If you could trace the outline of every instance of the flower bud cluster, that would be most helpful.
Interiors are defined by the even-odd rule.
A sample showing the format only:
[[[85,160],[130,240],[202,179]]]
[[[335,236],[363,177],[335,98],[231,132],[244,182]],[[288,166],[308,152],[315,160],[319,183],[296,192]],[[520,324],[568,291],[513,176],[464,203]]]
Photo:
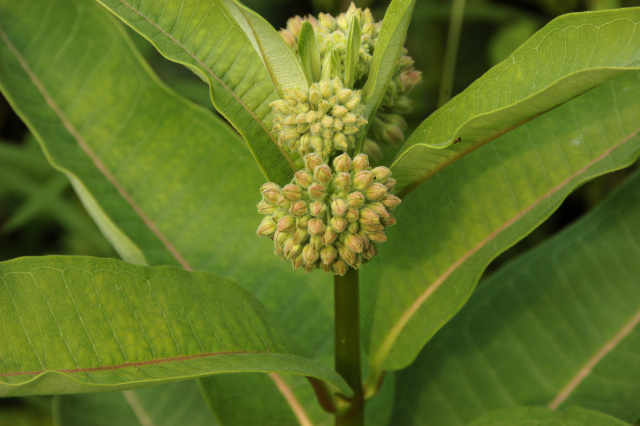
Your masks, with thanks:
[[[335,274],[344,275],[349,267],[357,269],[376,254],[376,243],[387,241],[384,228],[396,222],[390,212],[401,202],[399,198],[391,194],[396,183],[387,167],[370,168],[367,156],[359,153],[353,160],[345,153],[333,159],[331,168],[318,154],[310,154],[305,157],[305,168],[296,172],[292,182],[281,188],[276,184],[269,182],[261,187],[262,199],[258,205],[258,211],[265,215],[256,234],[273,239],[275,254],[286,260],[290,260],[296,269],[303,267],[307,272],[318,268]]]
[[[362,116],[365,107],[361,102],[361,90],[346,89],[338,77],[331,80],[324,80],[312,84],[308,90],[295,89],[285,89],[285,98],[270,103],[274,116],[273,120],[274,124],[272,131],[277,136],[279,144],[304,156],[310,153],[315,153],[326,160],[336,151],[344,151],[354,147],[357,135],[360,130],[367,122]]]
[[[321,62],[330,65],[331,61],[324,62],[326,56],[336,52],[344,69],[346,63],[348,40],[351,22],[356,16],[361,27],[361,40],[358,60],[356,67],[354,88],[362,88],[367,80],[374,50],[378,40],[382,22],[375,22],[369,9],[359,9],[352,2],[347,12],[334,17],[328,14],[320,14],[318,18],[309,15],[303,18],[299,16],[289,19],[286,29],[280,31],[281,35],[292,48],[297,51],[298,36],[303,22],[308,21],[314,28],[320,50]],[[387,88],[378,111],[387,117],[373,117],[371,125],[371,137],[364,142],[363,150],[375,160],[379,160],[383,152],[377,143],[397,144],[403,141],[406,124],[401,114],[410,113],[414,106],[407,95],[411,89],[421,81],[421,73],[413,68],[414,62],[406,50],[404,49],[396,64],[392,81]]]

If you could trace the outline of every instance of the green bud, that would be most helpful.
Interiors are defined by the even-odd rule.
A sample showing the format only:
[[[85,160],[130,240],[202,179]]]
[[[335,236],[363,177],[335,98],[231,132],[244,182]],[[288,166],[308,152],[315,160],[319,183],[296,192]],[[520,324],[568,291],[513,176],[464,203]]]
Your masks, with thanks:
[[[380,202],[369,203],[368,207],[376,212],[380,218],[386,218],[391,216],[384,205]]]
[[[305,167],[308,171],[313,172],[317,166],[323,164],[323,160],[322,159],[319,155],[315,154],[310,154],[305,157]]]
[[[290,238],[290,234],[286,232],[282,232],[276,231],[274,235],[275,248],[279,248],[278,247],[281,249],[285,242]]]
[[[345,125],[352,125],[356,123],[357,119],[356,115],[350,112],[349,112],[342,117],[341,120]]]
[[[387,188],[383,184],[379,183],[374,183],[367,187],[365,191],[365,195],[368,200],[375,201],[381,200],[387,193]]]
[[[346,263],[350,265],[354,265],[356,263],[357,259],[356,253],[355,253],[345,246],[339,246],[337,250],[339,255]]]
[[[349,207],[348,204],[342,199],[338,198],[332,201],[331,208],[332,214],[335,216],[339,216],[341,217],[345,215]]]
[[[310,237],[310,241],[309,243],[313,248],[315,250],[320,251],[324,245],[322,240],[322,236],[316,235]]]
[[[279,220],[277,224],[277,231],[280,232],[285,232],[287,233],[292,232],[296,225],[296,222],[294,218],[290,215],[286,215]]]
[[[380,147],[376,142],[369,138],[366,138],[363,145],[363,152],[367,154],[371,158],[376,161],[380,161],[383,157],[383,153]]]
[[[317,217],[324,213],[326,210],[326,205],[324,202],[317,200],[319,201],[315,201],[310,204],[310,212],[312,216]]]
[[[360,96],[357,96],[353,95],[344,105],[348,110],[353,111],[360,105]]]
[[[334,17],[328,14],[320,13],[319,16],[319,22],[322,27],[326,28],[331,31],[334,31],[336,26],[336,22]]]
[[[392,178],[389,178],[384,184],[388,191],[393,191],[393,188],[394,190],[396,184],[396,180]]]
[[[356,234],[357,234],[360,228],[359,225],[358,221],[353,221],[348,224],[346,231],[347,233]]]
[[[374,180],[377,182],[382,183],[384,184],[389,176],[391,175],[391,170],[388,168],[383,166],[379,166],[371,170],[374,176]]]
[[[318,183],[313,183],[308,189],[309,196],[314,200],[319,200],[323,199],[326,194],[326,190],[324,186]]]
[[[278,207],[282,208],[284,210],[288,210],[290,207],[291,203],[287,198],[282,195],[281,195],[276,202]]]
[[[310,245],[306,245],[302,251],[302,255],[304,263],[307,265],[311,265],[315,263],[318,258],[320,254],[318,251],[313,249]]]
[[[331,218],[331,227],[338,233],[342,233],[347,227],[348,223],[346,218],[342,217],[337,217],[337,216]]]
[[[333,161],[333,165],[336,171],[341,172],[349,172],[351,165],[351,160],[349,156],[345,153],[336,157]]]
[[[311,219],[311,216],[309,215],[305,215],[296,219],[298,229],[299,228],[306,229],[308,225],[308,223]]]
[[[381,223],[367,224],[360,223],[361,229],[368,233],[374,233],[378,232],[383,231],[384,227]]]
[[[276,224],[270,216],[265,216],[262,220],[257,230],[257,233],[259,236],[270,237],[274,234],[277,228]]]
[[[303,262],[303,258],[301,254],[297,256],[296,257],[296,258],[292,260],[291,259],[292,264],[295,269],[299,269],[302,266]]]
[[[277,210],[277,206],[274,205],[266,202],[265,200],[261,200],[258,204],[257,206],[258,210],[259,213],[267,215],[271,215],[272,214]]]
[[[355,172],[367,170],[369,169],[369,164],[367,156],[363,154],[359,154],[353,159],[352,166],[352,170]]]
[[[365,197],[362,193],[358,192],[353,192],[348,195],[347,201],[350,207],[354,208],[355,209],[360,209],[364,203],[365,201]]]
[[[393,195],[389,194],[387,194],[381,201],[384,206],[390,211],[394,209],[396,207],[401,203],[401,199]]]
[[[352,207],[350,207],[345,215],[345,219],[349,222],[353,222],[359,219],[359,210],[355,209]]]
[[[307,189],[313,182],[313,178],[311,174],[307,171],[305,170],[300,170],[294,174],[294,177],[295,181],[300,188]]]
[[[380,223],[380,218],[378,214],[372,209],[368,207],[363,208],[365,209],[360,210],[360,216],[359,220],[361,224],[376,224]]]
[[[322,261],[325,265],[330,265],[336,258],[338,254],[336,248],[332,245],[327,245],[321,249],[320,254]]]
[[[323,99],[329,99],[332,95],[332,90],[331,85],[328,81],[324,80],[320,82],[320,92],[321,94]]]
[[[396,222],[395,218],[392,216],[387,217],[381,218],[381,220],[382,224],[386,227],[394,225]]]
[[[317,153],[321,153],[324,149],[324,143],[323,138],[319,136],[314,134],[311,138],[311,145],[315,151]]]
[[[386,241],[387,239],[386,235],[385,235],[384,231],[377,231],[379,232],[369,233],[368,236],[370,240],[376,243],[381,243]]]
[[[333,140],[333,144],[337,150],[346,151],[349,147],[349,142],[345,134],[341,132],[339,132],[334,135]]]
[[[349,234],[345,236],[344,242],[345,246],[351,251],[355,253],[361,253],[363,249],[363,240],[359,235],[355,234]]]
[[[350,187],[351,182],[351,178],[348,173],[340,172],[334,178],[332,184],[332,188],[336,191],[340,192],[341,191],[348,191]]]
[[[309,221],[308,227],[308,231],[310,235],[315,236],[319,236],[323,234],[325,230],[325,226],[322,220],[317,218],[314,218]]]
[[[374,257],[377,253],[377,250],[375,244],[371,243],[363,250],[362,256],[366,259],[369,260]]]
[[[333,243],[336,239],[338,235],[338,233],[330,226],[328,226],[325,231],[323,238],[323,244],[327,246]]]
[[[263,196],[263,198],[267,203],[274,204],[276,203],[281,191],[280,187],[276,184],[271,182],[267,182],[261,186],[260,190]]]
[[[343,276],[345,275],[348,269],[348,265],[342,259],[338,259],[332,264],[334,273],[338,275]]]
[[[293,203],[292,204],[290,208],[289,211],[292,215],[299,217],[305,215],[307,212],[307,206],[305,202],[303,201],[297,201]]]
[[[341,105],[336,105],[332,108],[331,113],[334,117],[339,118],[343,116],[348,113],[348,109],[345,107]]]
[[[353,181],[353,187],[359,190],[364,190],[370,186],[373,181],[373,175],[370,171],[364,170],[360,170],[362,171],[358,171],[354,174]]]
[[[345,126],[344,125],[343,133],[346,135],[350,135],[355,134],[359,132],[359,128],[358,127],[354,125],[349,124]]]
[[[309,237],[308,232],[304,229],[300,228],[296,228],[291,235],[291,240],[296,244],[301,244],[305,242],[308,238]]]
[[[320,183],[322,184],[326,184],[330,182],[331,181],[333,177],[331,172],[331,168],[327,165],[323,164],[319,166],[314,170],[314,179]]]
[[[309,101],[312,106],[318,106],[322,99],[322,96],[315,82],[310,91],[309,97]]]
[[[294,244],[293,239],[289,239],[284,243],[283,248],[283,254],[286,259],[291,260],[293,259],[301,253],[302,247],[300,244]]]
[[[298,186],[294,184],[288,184],[284,186],[282,190],[282,194],[287,200],[292,201],[300,200],[302,193],[302,189]]]
[[[290,144],[290,150],[294,151],[298,150],[297,151],[301,153],[305,153],[309,151],[311,138],[309,134],[304,134],[303,136],[298,139],[294,139],[296,142],[296,144]]]

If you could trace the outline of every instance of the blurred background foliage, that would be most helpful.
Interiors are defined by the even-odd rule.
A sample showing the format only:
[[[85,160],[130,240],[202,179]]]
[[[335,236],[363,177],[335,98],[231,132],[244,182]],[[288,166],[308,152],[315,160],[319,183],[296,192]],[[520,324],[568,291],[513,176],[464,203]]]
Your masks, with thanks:
[[[84,210],[65,176],[50,166],[37,142],[4,98],[0,97],[0,261],[27,255],[66,254],[118,257]],[[460,92],[492,66],[501,61],[539,29],[558,15],[571,12],[635,6],[640,6],[640,0],[466,0],[452,89],[453,96]],[[416,68],[423,72],[423,81],[411,94],[416,108],[408,118],[409,134],[420,122],[436,109],[453,0],[417,0],[406,46],[416,62]],[[513,257],[539,243],[595,206],[637,167],[637,163],[632,167],[597,178],[576,190],[545,223],[526,238],[496,259],[488,268],[485,277]],[[207,86],[187,69],[166,60],[145,40],[130,30],[131,37],[138,48],[162,80],[179,93],[208,109],[212,109]],[[260,13],[278,29],[284,27],[289,16],[323,12],[335,14],[345,10],[351,1],[345,0],[243,0],[245,4]],[[0,399],[0,425],[13,424],[28,407],[39,409],[32,411],[33,420],[23,424],[46,424],[50,418],[50,399],[32,399]],[[388,0],[356,0],[358,7],[370,7],[376,19],[382,20]],[[394,153],[387,153],[384,162],[391,162]],[[256,191],[256,202],[260,199]]]

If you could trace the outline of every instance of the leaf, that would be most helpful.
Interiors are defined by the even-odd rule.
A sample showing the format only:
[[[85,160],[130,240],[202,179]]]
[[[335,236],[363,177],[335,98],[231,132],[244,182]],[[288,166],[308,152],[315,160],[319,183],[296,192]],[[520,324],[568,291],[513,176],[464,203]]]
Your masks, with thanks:
[[[334,384],[343,392],[351,392],[343,379],[332,370],[303,356],[301,350],[291,343],[289,336],[250,294],[233,283],[208,273],[189,272],[173,267],[149,268],[111,259],[54,256],[38,258],[23,258],[0,263],[0,308],[3,330],[0,336],[0,396],[91,392],[133,388],[222,373],[255,372],[276,372],[316,377]]]
[[[202,398],[196,382],[187,380],[164,385],[132,390],[86,394],[66,395],[57,397],[56,414],[57,412],[56,424],[67,426],[108,426],[116,424],[120,426],[158,425],[169,426],[175,425],[206,426],[218,425],[218,423]]]
[[[256,39],[246,35],[250,28],[245,16],[231,0],[189,0],[168,3],[158,0],[97,0],[148,40],[167,58],[190,68],[210,83],[211,99],[218,110],[246,140],[256,161],[267,179],[280,184],[288,183],[296,167],[271,134],[271,111],[269,103],[279,98],[262,56]],[[272,41],[262,49],[267,53],[274,54]],[[281,67],[280,58],[276,58],[271,66]]]
[[[493,412],[479,419],[471,424],[471,426],[531,426],[535,425],[544,426],[562,426],[587,425],[589,424],[603,426],[624,426],[629,424],[599,412],[578,407],[572,407],[563,412],[559,412],[552,410],[539,407],[517,407]]]
[[[308,21],[303,21],[301,27],[298,40],[298,50],[304,71],[308,81],[315,82],[320,80],[322,68],[320,53],[320,49],[315,34],[313,27]]]
[[[230,11],[234,7],[243,14],[249,28],[245,29],[245,33],[249,39],[253,38],[258,47],[265,65],[281,99],[284,98],[284,89],[307,89],[309,85],[301,64],[293,51],[276,30],[263,18],[237,1],[223,0]],[[243,27],[241,19],[237,18],[238,23]]]
[[[363,270],[363,333],[373,370],[397,370],[410,364],[424,345],[462,306],[471,294],[480,275],[490,261],[541,223],[573,189],[590,178],[629,165],[640,153],[640,106],[637,101],[640,96],[640,73],[633,73],[609,82],[526,124],[458,160],[427,181],[402,202],[394,213],[398,223],[388,229],[388,241],[378,247],[379,254]]]
[[[347,50],[345,68],[345,75],[344,77],[345,87],[353,88],[355,80],[356,70],[356,66],[359,59],[361,40],[361,25],[356,14],[351,19],[347,44]]]
[[[436,335],[413,365],[399,375],[397,417],[402,418],[428,418],[436,424],[465,424],[491,410],[519,405],[539,405],[554,409],[577,405],[601,411],[626,421],[636,422],[640,416],[640,265],[640,174],[636,173],[610,198],[598,208],[554,237],[503,268],[482,284],[464,309]],[[439,403],[423,404],[435,398]]]
[[[505,60],[491,69],[462,92],[425,120],[407,140],[391,167],[397,181],[396,192],[404,196],[435,173],[471,151],[522,124],[617,76],[640,69],[640,31],[637,24],[640,20],[640,8],[623,8],[625,9],[570,14],[556,19],[543,28]],[[460,137],[461,143],[450,145]]]

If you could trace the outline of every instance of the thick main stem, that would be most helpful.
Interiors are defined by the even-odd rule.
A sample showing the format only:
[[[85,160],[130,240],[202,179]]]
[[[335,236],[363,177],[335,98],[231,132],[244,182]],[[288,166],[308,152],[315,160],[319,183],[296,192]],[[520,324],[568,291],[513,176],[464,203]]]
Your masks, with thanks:
[[[343,277],[336,275],[334,281],[335,327],[335,367],[337,371],[347,382],[354,392],[353,397],[348,399],[349,407],[346,412],[336,414],[335,426],[364,426],[364,401],[361,372],[360,345],[359,283],[358,270],[350,268]]]

